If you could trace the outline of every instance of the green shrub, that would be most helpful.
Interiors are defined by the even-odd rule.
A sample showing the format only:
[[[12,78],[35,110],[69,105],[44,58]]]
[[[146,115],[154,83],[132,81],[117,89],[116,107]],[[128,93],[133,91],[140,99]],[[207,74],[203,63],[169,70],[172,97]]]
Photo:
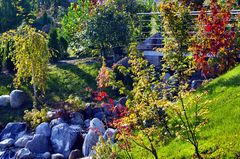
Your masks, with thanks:
[[[110,140],[106,141],[105,142],[102,136],[100,136],[100,140],[97,144],[97,145],[93,147],[93,149],[95,153],[93,156],[93,159],[116,159],[118,156],[117,150],[116,149],[116,145],[113,145]]]
[[[82,109],[84,109],[85,104],[80,97],[76,96],[75,96],[71,94],[66,101],[65,109],[74,111],[78,111]]]
[[[31,111],[28,110],[24,111],[25,114],[23,118],[31,127],[31,128],[35,128],[40,124],[44,122],[50,121],[49,120],[49,118],[47,116],[48,108],[43,108],[40,110],[36,109],[32,109]]]

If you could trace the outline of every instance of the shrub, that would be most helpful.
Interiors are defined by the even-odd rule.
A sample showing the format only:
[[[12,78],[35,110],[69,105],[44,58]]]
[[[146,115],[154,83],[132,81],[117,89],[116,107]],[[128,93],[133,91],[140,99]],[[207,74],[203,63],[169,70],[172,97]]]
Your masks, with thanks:
[[[40,124],[44,122],[46,122],[50,120],[47,117],[48,108],[42,108],[41,110],[35,109],[30,110],[32,111],[26,110],[24,112],[25,114],[23,118],[31,127],[32,128],[34,129],[35,128]]]
[[[75,95],[70,95],[66,101],[65,102],[65,109],[74,111],[78,111],[85,108],[85,104],[80,97],[74,96]]]
[[[59,60],[66,58],[68,55],[67,51],[68,47],[68,43],[67,42],[64,38],[65,37],[59,36],[58,31],[56,28],[52,28],[50,31],[49,35],[49,39],[48,46],[52,53],[51,61],[53,62],[57,62]]]
[[[104,140],[102,136],[100,136],[99,142],[93,147],[93,151],[96,153],[93,155],[93,159],[116,159],[118,158],[118,154],[117,150],[116,145],[114,145],[112,144],[110,139],[107,141]]]

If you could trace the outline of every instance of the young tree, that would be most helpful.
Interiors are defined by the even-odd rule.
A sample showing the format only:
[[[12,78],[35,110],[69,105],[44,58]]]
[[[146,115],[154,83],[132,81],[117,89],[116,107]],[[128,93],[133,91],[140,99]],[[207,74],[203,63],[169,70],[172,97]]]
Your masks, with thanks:
[[[127,140],[152,154],[155,159],[159,158],[157,151],[162,142],[164,142],[167,136],[171,136],[171,133],[168,128],[166,119],[166,115],[163,110],[164,107],[168,105],[168,103],[165,99],[161,98],[161,92],[159,87],[161,87],[159,78],[157,76],[154,66],[149,64],[143,57],[141,53],[136,50],[136,43],[130,47],[129,62],[132,68],[127,72],[131,72],[133,80],[133,90],[126,90],[126,88],[120,88],[120,93],[125,93],[128,95],[128,99],[126,105],[128,109],[127,115],[123,117],[115,122],[117,126],[120,131],[120,138],[126,138],[123,136],[127,136]],[[113,86],[120,87],[125,87],[121,81],[116,81],[112,82]]]
[[[192,59],[189,55],[188,49],[190,46],[190,42],[191,34],[190,34],[192,27],[192,20],[190,14],[190,10],[181,3],[177,1],[169,1],[171,2],[162,3],[161,6],[163,24],[163,28],[164,46],[160,51],[162,51],[164,55],[163,60],[164,61],[163,70],[165,72],[169,72],[167,71],[173,72],[174,78],[176,79],[177,83],[181,85],[187,82],[188,77],[191,75],[192,69]]]
[[[34,105],[37,106],[37,91],[40,90],[44,91],[45,86],[46,84],[48,68],[47,64],[48,64],[50,58],[50,54],[48,48],[48,42],[45,34],[39,31],[37,31],[33,28],[27,25],[19,29],[19,33],[17,33],[14,37],[15,42],[14,45],[15,49],[15,53],[12,59],[16,67],[17,72],[16,74],[15,83],[18,87],[22,82],[27,82],[30,77],[31,79],[30,83],[33,85],[34,95]]]
[[[191,49],[197,66],[203,73],[205,76],[222,74],[228,70],[234,65],[236,56],[236,35],[235,26],[232,24],[230,24],[231,16],[230,12],[235,0],[228,0],[223,7],[218,4],[217,0],[210,0],[210,15],[208,15],[206,10],[204,7],[201,11],[201,13],[198,18],[198,28],[197,33],[194,37],[193,42]]]

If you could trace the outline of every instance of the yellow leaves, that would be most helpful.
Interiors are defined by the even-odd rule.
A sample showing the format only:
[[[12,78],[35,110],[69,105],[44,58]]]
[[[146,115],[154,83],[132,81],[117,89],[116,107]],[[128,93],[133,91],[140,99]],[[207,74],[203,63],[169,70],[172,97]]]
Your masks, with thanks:
[[[45,86],[47,71],[47,64],[49,60],[50,56],[47,45],[47,40],[43,32],[37,31],[29,26],[25,26],[22,28],[11,37],[14,41],[15,53],[12,59],[15,65],[17,70],[15,82],[16,85],[19,85],[24,81],[28,80],[29,77],[33,77],[32,78],[30,82],[31,84],[35,84],[38,88],[43,90]]]

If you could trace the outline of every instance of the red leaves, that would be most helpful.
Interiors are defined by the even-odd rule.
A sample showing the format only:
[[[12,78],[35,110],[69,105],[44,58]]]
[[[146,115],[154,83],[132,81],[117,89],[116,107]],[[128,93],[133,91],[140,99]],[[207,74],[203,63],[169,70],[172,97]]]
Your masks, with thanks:
[[[212,27],[209,23],[206,27],[206,31],[209,32],[213,31],[212,30]]]
[[[231,18],[230,8],[222,8],[216,1],[212,0],[210,6],[210,14],[209,16],[204,8],[202,10],[198,18],[198,31],[199,33],[193,45],[192,50],[194,54],[193,56],[197,65],[198,69],[202,70],[202,71],[206,76],[210,74],[215,74],[215,75],[223,73],[233,66],[235,54],[234,56],[235,41],[236,35],[235,28],[233,27],[229,31],[229,22]]]
[[[95,96],[94,100],[101,101],[105,100],[108,96],[106,92],[105,91],[101,91],[99,92],[94,92]]]

